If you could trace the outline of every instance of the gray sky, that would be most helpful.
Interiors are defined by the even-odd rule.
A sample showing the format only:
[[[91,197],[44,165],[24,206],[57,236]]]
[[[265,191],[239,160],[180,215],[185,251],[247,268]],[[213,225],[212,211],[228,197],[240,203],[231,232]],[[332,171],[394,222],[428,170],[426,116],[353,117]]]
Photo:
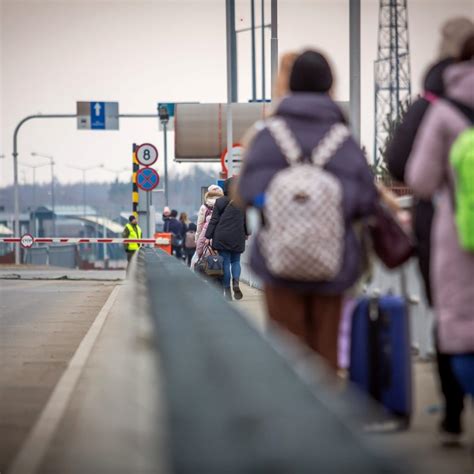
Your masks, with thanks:
[[[225,0],[0,0],[0,154],[8,155],[0,163],[0,186],[12,182],[12,135],[16,122],[30,113],[75,113],[76,100],[119,100],[121,113],[155,113],[157,101],[188,101],[217,102],[226,100]],[[35,121],[25,125],[20,134],[20,161],[34,163],[36,159],[29,156],[32,151],[53,155],[57,163],[57,176],[64,181],[79,181],[82,174],[64,165],[91,166],[99,162],[116,169],[130,165],[131,143],[153,142],[162,150],[162,136],[154,120],[121,120],[119,132],[77,131],[74,119]],[[349,69],[348,0],[279,0],[279,52],[314,46],[324,51],[331,57],[337,77],[336,100],[349,100]],[[417,94],[425,67],[436,57],[440,24],[448,18],[460,15],[474,16],[474,0],[408,0],[413,93]],[[371,152],[373,139],[373,64],[377,51],[378,0],[362,0],[362,140]],[[239,99],[244,102],[250,98],[250,34],[239,36]],[[249,0],[237,0],[237,27],[249,26]],[[90,179],[113,180],[115,175],[100,170],[89,173]],[[37,170],[38,181],[49,181],[48,167]],[[172,172],[188,171],[192,165],[176,165]],[[31,182],[31,170],[27,168],[23,178]],[[270,2],[266,0],[267,20],[269,22]],[[158,170],[162,171],[162,160],[158,160]]]

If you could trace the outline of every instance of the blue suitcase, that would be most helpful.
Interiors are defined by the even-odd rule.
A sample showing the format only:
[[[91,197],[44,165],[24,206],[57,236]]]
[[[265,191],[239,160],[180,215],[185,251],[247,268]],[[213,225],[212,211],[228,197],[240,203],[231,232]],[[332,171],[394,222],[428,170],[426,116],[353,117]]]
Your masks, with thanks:
[[[351,334],[351,345],[349,374],[350,380],[384,406],[388,413],[399,422],[399,427],[408,427],[412,411],[411,347],[407,306],[404,298],[396,296],[383,296],[379,298],[364,297],[359,299],[353,314]]]

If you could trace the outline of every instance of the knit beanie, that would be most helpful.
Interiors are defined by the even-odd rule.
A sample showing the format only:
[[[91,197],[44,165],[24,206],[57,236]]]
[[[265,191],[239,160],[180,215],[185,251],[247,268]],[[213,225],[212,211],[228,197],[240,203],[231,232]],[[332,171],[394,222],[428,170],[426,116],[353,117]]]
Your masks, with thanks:
[[[465,17],[457,17],[449,20],[443,24],[441,31],[441,41],[439,54],[441,59],[448,57],[458,57],[462,47],[467,38],[473,34],[474,34],[474,23],[469,19]]]
[[[329,64],[325,57],[319,52],[308,50],[303,53],[295,60],[290,77],[289,87],[292,92],[303,92],[326,93],[331,89],[333,82],[333,75]]]

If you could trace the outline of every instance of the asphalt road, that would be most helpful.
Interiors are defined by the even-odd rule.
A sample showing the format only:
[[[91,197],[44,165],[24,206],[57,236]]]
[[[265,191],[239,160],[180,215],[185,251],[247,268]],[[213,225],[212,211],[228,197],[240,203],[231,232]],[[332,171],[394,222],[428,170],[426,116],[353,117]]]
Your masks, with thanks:
[[[0,472],[4,472],[29,432],[79,344],[116,284],[112,282],[84,281],[0,280]]]

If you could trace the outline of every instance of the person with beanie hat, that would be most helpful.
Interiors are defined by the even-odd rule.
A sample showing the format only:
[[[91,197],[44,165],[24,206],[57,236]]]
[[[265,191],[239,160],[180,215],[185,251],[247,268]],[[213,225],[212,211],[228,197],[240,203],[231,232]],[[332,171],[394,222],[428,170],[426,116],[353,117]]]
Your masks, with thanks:
[[[364,256],[352,223],[373,214],[378,198],[373,175],[362,151],[350,135],[325,165],[325,171],[334,176],[341,185],[343,197],[342,209],[343,219],[347,224],[344,228],[341,245],[344,249],[340,272],[329,281],[301,281],[286,279],[276,275],[270,271],[268,262],[261,249],[261,230],[253,241],[250,258],[250,266],[263,282],[268,315],[270,319],[292,333],[303,343],[322,356],[333,370],[337,369],[337,341],[343,294],[357,282],[363,267]],[[334,81],[329,61],[318,51],[305,51],[294,60],[289,80],[289,92],[276,107],[275,117],[282,120],[290,131],[302,152],[301,161],[306,161],[329,130],[347,122],[342,112],[330,96]],[[279,173],[290,165],[267,127],[262,127],[250,144],[245,157],[238,184],[238,195],[245,206],[251,206],[261,210],[265,227],[279,232],[296,225],[292,214],[280,216],[281,222],[269,222],[269,216],[265,214],[265,202],[267,189]],[[298,212],[298,202],[290,203],[296,216]],[[308,194],[321,192],[316,186],[308,189]],[[313,235],[307,235],[308,242],[312,239]],[[309,214],[305,219],[312,219]]]
[[[137,219],[135,215],[130,215],[128,220],[129,222],[125,226],[122,235],[123,239],[141,239],[142,235],[142,231],[138,223]],[[131,243],[123,245],[127,256],[127,273],[128,271],[128,267],[132,258],[136,251],[138,251],[141,246],[139,243]]]

